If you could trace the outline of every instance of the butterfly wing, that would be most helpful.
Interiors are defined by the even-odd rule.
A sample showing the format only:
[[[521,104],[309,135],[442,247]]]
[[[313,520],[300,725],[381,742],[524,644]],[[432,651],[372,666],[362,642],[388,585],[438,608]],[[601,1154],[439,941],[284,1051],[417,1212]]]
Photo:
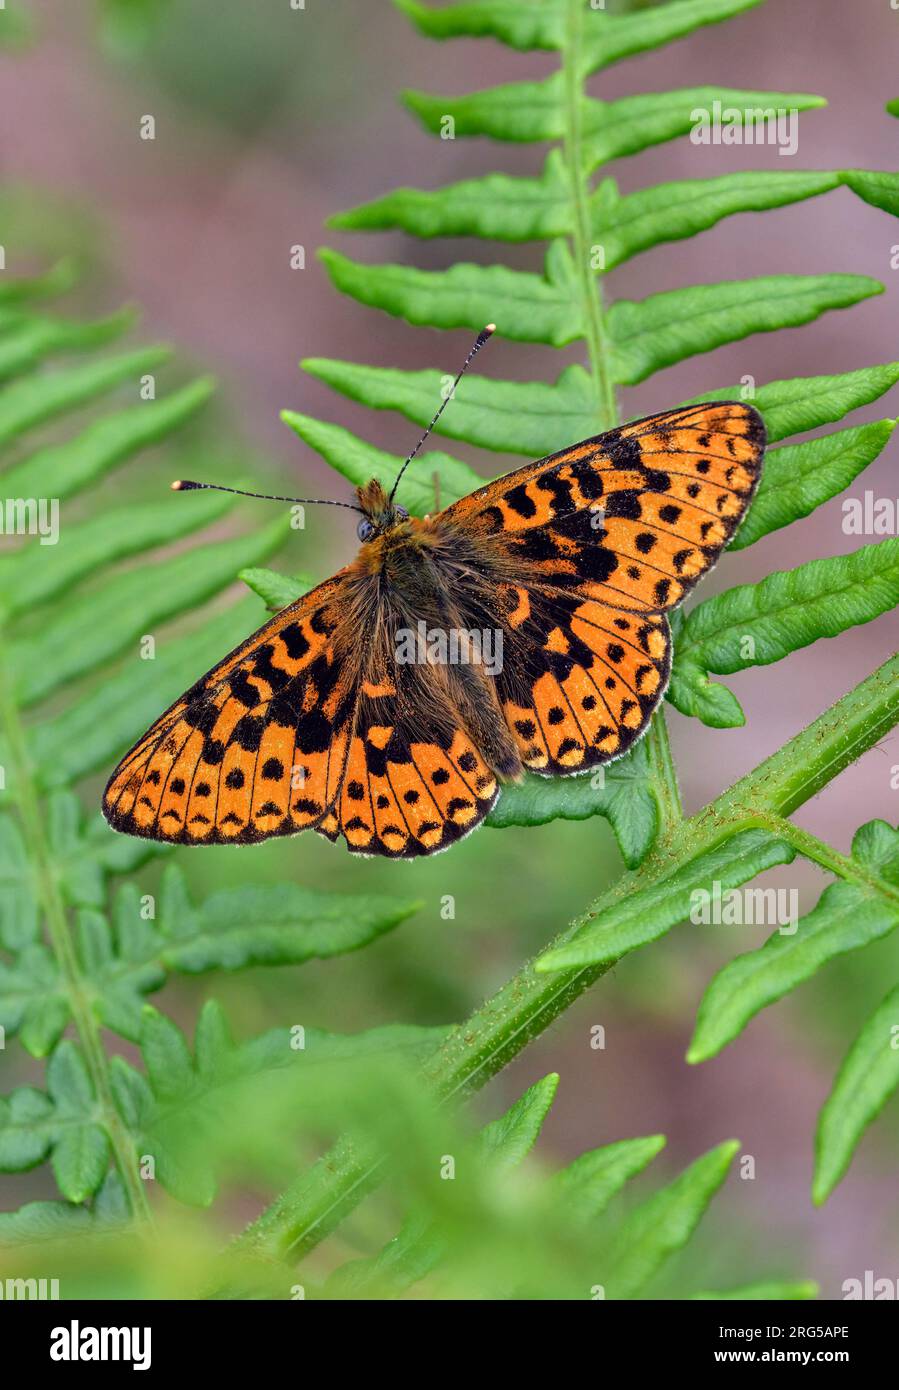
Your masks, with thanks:
[[[492,550],[496,567],[511,578],[495,587],[505,638],[505,663],[497,681],[497,692],[524,766],[546,775],[578,773],[622,755],[645,729],[667,686],[672,642],[666,614],[714,564],[744,516],[759,479],[766,436],[760,415],[744,402],[723,402],[687,407],[637,421],[574,446],[486,485],[441,513],[441,521]]]
[[[340,643],[343,585],[341,573],[278,614],[202,678],[158,720],[120,763],[104,790],[103,813],[115,829],[146,838],[179,843],[251,843],[272,835],[291,834],[320,823],[336,800],[344,771],[358,694],[358,660],[352,660],[353,643]]]
[[[499,797],[496,778],[463,724],[446,680],[445,667],[397,664],[391,656],[393,636],[383,642],[383,653],[362,683],[354,735],[350,742],[345,778],[337,803],[316,829],[332,841],[342,834],[351,853],[410,858],[442,851],[477,827]]]
[[[495,537],[519,566],[523,577],[635,612],[665,612],[678,604],[714,563],[743,518],[758,482],[765,442],[764,424],[756,409],[742,402],[719,402],[688,407],[645,418],[583,442],[490,483],[452,505],[440,517],[478,535]]]
[[[758,413],[745,404],[723,402],[652,416],[572,447],[475,491],[432,520],[452,561],[444,579],[474,627],[493,617],[505,635],[506,653],[495,691],[524,766],[546,774],[578,772],[619,755],[641,734],[664,691],[670,663],[670,635],[665,615],[716,560],[745,513],[759,476],[765,433]],[[346,570],[279,614],[199,681],[160,718],[117,767],[104,793],[103,810],[113,827],[138,836],[179,843],[247,843],[312,827],[333,840],[342,834],[352,852],[410,858],[442,850],[480,823],[498,797],[497,783],[478,741],[477,718],[461,716],[451,685],[430,667],[402,667],[389,660],[382,612],[374,626],[382,636],[380,655],[355,602],[361,567],[352,593]]]
[[[666,617],[657,613],[637,613],[610,607],[607,603],[546,587],[500,586],[499,595],[507,624],[504,667],[497,678],[497,694],[524,767],[545,776],[578,773],[621,756],[644,731],[667,686],[670,669],[670,633]]]

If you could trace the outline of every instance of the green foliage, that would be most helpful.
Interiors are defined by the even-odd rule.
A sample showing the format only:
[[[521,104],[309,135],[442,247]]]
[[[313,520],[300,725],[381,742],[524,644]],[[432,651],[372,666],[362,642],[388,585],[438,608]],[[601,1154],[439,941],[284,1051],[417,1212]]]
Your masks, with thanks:
[[[845,489],[883,451],[891,436],[896,421],[884,420],[844,430],[797,445],[770,450],[766,457],[762,478],[750,512],[730,546],[732,550],[745,548],[764,536],[806,515]]]
[[[629,1182],[657,1157],[666,1142],[661,1136],[617,1142],[589,1152],[550,1176],[515,1172],[535,1143],[556,1091],[558,1077],[550,1075],[530,1088],[505,1114],[485,1128],[459,1155],[454,1182],[442,1184],[448,1195],[432,1191],[408,1213],[397,1235],[372,1256],[338,1266],[323,1289],[325,1297],[395,1299],[417,1289],[419,1297],[513,1298],[546,1297],[549,1288],[557,1297],[615,1299],[640,1297],[653,1286],[662,1268],[688,1244],[693,1232],[725,1178],[738,1145],[719,1145],[649,1197],[628,1208],[620,1197]],[[766,1298],[814,1297],[815,1285],[768,1285]],[[678,1288],[678,1297],[707,1297],[703,1294],[686,1295]]]
[[[835,958],[861,948],[893,931],[899,923],[899,832],[880,820],[861,827],[854,837],[851,858],[841,867],[844,877],[826,887],[816,907],[793,928],[775,933],[762,948],[737,957],[715,976],[701,1002],[687,1060],[697,1063],[713,1056],[734,1039],[760,1010],[779,1000]],[[821,1112],[816,1148],[815,1201],[823,1202],[846,1172],[857,1141],[899,1083],[899,1049],[896,1045],[899,993],[893,989],[864,1026],[845,1059],[831,1095]]]
[[[581,778],[570,788],[561,780],[525,776],[521,783],[507,787],[485,823],[500,828],[512,825],[537,826],[556,818],[579,820],[598,814],[605,816],[613,827],[624,863],[635,868],[644,858],[656,836],[659,820],[658,799],[648,774],[649,760],[647,745],[639,744],[631,756],[614,763],[597,774]]]
[[[399,924],[415,911],[418,904],[368,895],[361,897],[315,891],[292,884],[219,891],[194,908],[182,872],[172,863],[164,873],[158,906],[153,898],[143,901],[134,882],[121,886],[109,915],[86,907],[75,916],[74,944],[80,976],[89,990],[96,1019],[106,1027],[132,1041],[139,1039],[145,995],[162,988],[171,972],[198,974],[218,969],[235,970],[251,965],[289,965],[358,949]],[[24,1047],[41,1057],[53,1048],[71,1017],[64,975],[42,943],[29,939],[14,952],[11,966],[0,965],[0,1022],[10,1036],[19,1030]],[[80,901],[98,910],[105,902],[98,864],[79,858],[82,879],[93,869]],[[113,842],[119,858],[112,866],[121,871],[139,859],[128,839]],[[101,840],[108,862],[107,835]],[[31,905],[32,921],[37,921],[36,904]]]
[[[162,22],[173,0],[98,0],[102,39],[113,54],[130,57],[141,50]]]
[[[208,378],[156,390],[155,372],[169,358],[168,350],[139,348],[72,366],[54,366],[63,348],[89,350],[133,319],[117,315],[100,334],[60,318],[52,333],[31,303],[72,287],[72,268],[64,262],[43,276],[4,282],[5,344],[23,348],[2,358],[7,381],[0,395],[0,433],[15,450],[3,480],[9,497],[52,499],[67,510],[48,547],[27,533],[38,513],[22,512],[25,537],[0,557],[0,611],[4,628],[0,744],[12,807],[0,819],[0,1029],[46,1063],[46,1090],[20,1086],[0,1105],[0,1169],[17,1172],[48,1160],[63,1198],[77,1206],[95,1197],[87,1222],[60,1203],[34,1203],[2,1221],[4,1234],[17,1239],[142,1215],[146,1206],[136,1156],[174,1090],[195,1100],[219,1070],[258,1077],[275,1055],[293,1057],[286,1029],[238,1048],[230,1042],[219,1010],[209,1004],[198,1033],[196,1061],[185,1062],[186,1046],[174,1024],[145,1006],[146,995],[161,989],[172,974],[298,963],[359,948],[397,926],[417,908],[409,899],[325,893],[290,883],[216,891],[195,906],[179,867],[168,865],[157,902],[129,878],[111,899],[111,877],[130,874],[167,847],[114,835],[97,812],[86,818],[70,787],[89,772],[108,767],[172,698],[196,679],[198,661],[211,665],[259,620],[258,600],[224,609],[177,636],[166,627],[222,593],[240,571],[265,586],[258,564],[284,540],[287,518],[252,533],[209,541],[208,528],[231,520],[233,498],[199,493],[185,505],[159,502],[86,514],[78,506],[89,489],[148,446],[163,443],[207,402],[212,387]],[[307,1043],[316,1056],[435,1044],[442,1031],[397,1028],[345,1040],[310,1029]],[[168,1157],[160,1165],[172,1188],[186,1201],[208,1201],[215,1186],[209,1171]],[[103,1028],[141,1045],[145,1073],[104,1051]],[[97,411],[64,440],[58,436],[70,413],[94,408],[113,390],[124,399],[111,411]],[[175,542],[179,550],[158,559],[153,552]],[[53,424],[51,442],[35,433]],[[72,1025],[79,1042],[62,1038]],[[151,373],[155,390],[142,391]]]
[[[842,556],[812,561],[790,571],[773,573],[759,583],[738,586],[696,606],[677,627],[678,657],[667,698],[683,713],[697,715],[713,727],[728,727],[745,723],[741,706],[727,688],[708,681],[708,672],[732,673],[757,665],[770,664],[821,638],[831,637],[893,609],[899,601],[899,539],[891,538]]]
[[[111,1148],[105,1130],[95,1122],[98,1110],[96,1092],[82,1055],[73,1043],[64,1040],[56,1049],[47,1067],[47,1090],[45,1094],[30,1087],[22,1087],[0,1104],[0,1171],[21,1171],[32,1167],[50,1157],[55,1178],[61,1192],[70,1201],[80,1203],[99,1189],[107,1172]]]
[[[899,989],[893,989],[866,1023],[844,1059],[831,1093],[822,1109],[816,1139],[816,1165],[813,1193],[816,1202],[824,1202],[845,1174],[861,1135],[899,1085],[899,1049],[896,1044],[899,1009]]]
[[[26,17],[18,6],[5,7],[0,12],[0,47],[9,48],[19,47],[26,42],[30,35],[30,27]]]
[[[793,861],[794,852],[790,845],[764,830],[747,830],[689,861],[625,898],[619,907],[608,912],[595,922],[593,912],[586,914],[576,940],[543,955],[537,967],[549,971],[587,964],[613,962],[628,952],[661,936],[688,916],[695,891],[711,892],[715,881],[725,890],[747,882],[768,868]]]
[[[749,5],[679,1],[636,13],[608,15],[567,0],[510,6],[501,0],[434,6],[399,0],[399,7],[431,38],[492,36],[516,48],[555,50],[561,65],[550,77],[450,98],[409,91],[404,102],[429,132],[528,143],[556,142],[536,176],[495,173],[434,189],[401,188],[329,219],[340,232],[398,229],[420,239],[475,237],[491,242],[547,242],[543,274],[470,261],[426,271],[407,265],[368,265],[328,248],[321,253],[327,273],[340,291],[418,326],[479,328],[490,319],[508,339],[556,347],[581,340],[588,364],[567,366],[555,383],[466,377],[437,432],[491,450],[537,457],[618,423],[614,388],[643,381],[660,369],[752,334],[804,323],[881,291],[879,283],[856,275],[776,276],[668,290],[636,302],[606,302],[606,272],[656,245],[697,234],[736,213],[766,211],[843,187],[890,214],[899,210],[899,176],[868,170],[755,170],[619,193],[614,177],[593,178],[601,164],[684,134],[715,100],[742,111],[782,106],[808,112],[823,104],[819,97],[706,88],[598,101],[583,89],[588,73],[733,15]],[[720,800],[735,810],[724,832],[717,806],[684,823],[660,715],[647,742],[606,771],[605,785],[530,780],[503,792],[490,824],[538,823],[546,813],[577,818],[593,812],[612,819],[629,870],[600,911],[590,910],[540,962],[527,1008],[546,1007],[536,977],[604,969],[622,953],[657,938],[688,914],[694,892],[713,883],[737,885],[800,851],[831,866],[841,857],[796,831],[785,815],[810,793],[795,764],[778,763],[780,788],[770,825],[759,825],[750,799],[736,808],[736,790]],[[674,623],[675,661],[668,697],[679,709],[717,728],[742,724],[744,713],[732,692],[709,677],[782,660],[795,650],[887,613],[898,599],[895,540],[776,573],[700,602]],[[738,550],[811,514],[850,485],[885,447],[895,423],[890,419],[771,450],[756,499],[733,545]],[[797,378],[706,392],[695,400],[747,397],[761,410],[772,443],[833,423],[885,393],[899,377],[899,364],[883,364],[818,378]],[[355,401],[427,424],[449,364],[409,372],[318,358],[304,361],[306,371]],[[288,413],[287,421],[340,472],[357,484],[368,470],[386,481],[398,465],[346,431]],[[474,486],[471,469],[437,453],[405,474],[404,501],[419,512],[432,509],[435,477],[447,502]],[[885,668],[850,697],[851,723],[862,740],[862,706],[876,688],[870,727],[890,728],[897,714]],[[856,935],[877,935],[891,916],[878,888]],[[483,1069],[500,1065],[505,1054],[485,1012]],[[816,756],[807,783],[829,776]],[[802,737],[783,754],[812,751]],[[827,892],[861,891],[843,882]],[[837,732],[823,715],[828,740]]]

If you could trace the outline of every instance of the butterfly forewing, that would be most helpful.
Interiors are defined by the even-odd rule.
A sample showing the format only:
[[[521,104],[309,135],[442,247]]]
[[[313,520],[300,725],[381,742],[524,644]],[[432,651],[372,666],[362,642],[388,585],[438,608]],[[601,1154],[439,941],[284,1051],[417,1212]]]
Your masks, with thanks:
[[[752,407],[736,401],[688,407],[643,419],[583,442],[485,486],[451,506],[444,515],[455,523],[505,540],[509,554],[520,568],[522,580],[558,586],[611,605],[642,611],[668,611],[716,561],[744,515],[758,481],[765,438],[761,418]]]
[[[340,626],[342,586],[340,574],[277,615],[198,682],[160,718],[118,766],[104,793],[103,810],[113,827],[138,836],[184,843],[247,843],[278,834],[290,834],[318,824],[338,798],[358,695],[358,667],[334,642]]]

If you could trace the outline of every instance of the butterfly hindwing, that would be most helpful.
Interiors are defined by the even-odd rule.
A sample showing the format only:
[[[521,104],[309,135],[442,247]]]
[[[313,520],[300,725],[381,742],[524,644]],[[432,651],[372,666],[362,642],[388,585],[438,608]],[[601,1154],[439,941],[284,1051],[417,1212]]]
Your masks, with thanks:
[[[513,594],[500,593],[512,626],[505,640],[505,663],[497,682],[497,693],[524,766],[546,776],[578,773],[622,755],[645,728],[667,685],[670,665],[670,635],[665,615],[633,613],[561,591],[535,586],[526,590],[513,586]]]
[[[333,841],[341,834],[352,853],[409,858],[444,850],[475,828],[490,810],[499,795],[496,778],[447,701],[440,681],[429,690],[426,670],[398,667],[395,681],[384,677],[364,683],[340,798],[331,813],[316,828]]]
[[[335,577],[281,612],[199,681],[161,717],[120,763],[104,792],[103,811],[113,827],[141,837],[184,843],[250,843],[271,835],[291,834],[318,823],[337,798],[343,774],[357,696],[356,667],[335,652],[334,638],[340,624],[341,576]]]

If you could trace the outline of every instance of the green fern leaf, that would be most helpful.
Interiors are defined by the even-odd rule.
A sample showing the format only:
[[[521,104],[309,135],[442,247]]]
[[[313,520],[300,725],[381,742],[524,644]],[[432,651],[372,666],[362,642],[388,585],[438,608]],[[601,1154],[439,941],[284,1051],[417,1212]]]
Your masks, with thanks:
[[[516,49],[563,49],[571,12],[568,0],[472,0],[436,9],[417,0],[394,0],[424,35],[435,38],[494,36]],[[678,0],[634,15],[608,15],[591,7],[581,16],[578,52],[584,73],[590,73],[632,55],[665,45],[701,27],[722,21],[758,4],[761,0]]]
[[[702,1292],[691,1295],[691,1299],[703,1301],[779,1301],[796,1300],[803,1301],[815,1299],[819,1292],[818,1284],[808,1281],[790,1283],[778,1282],[762,1282],[724,1291]]]
[[[629,756],[607,766],[600,777],[593,775],[579,779],[570,787],[559,780],[526,776],[521,783],[504,787],[497,803],[485,823],[501,829],[510,825],[537,826],[558,818],[581,820],[597,814],[605,816],[614,830],[624,862],[632,869],[643,860],[655,837],[658,826],[658,806],[648,779],[648,761],[646,745],[641,741]]]
[[[645,1169],[665,1147],[665,1136],[656,1135],[609,1144],[581,1155],[559,1172],[556,1179],[565,1208],[573,1222],[593,1222],[605,1211],[613,1197],[634,1177]]]
[[[899,1049],[896,1044],[899,1015],[899,987],[890,992],[867,1022],[843,1061],[832,1091],[821,1111],[816,1138],[816,1161],[812,1197],[817,1204],[823,1203],[842,1179],[865,1129],[870,1124],[899,1085]]]
[[[502,265],[485,266],[462,262],[445,271],[423,271],[400,265],[363,265],[324,247],[319,254],[335,287],[358,301],[379,308],[410,323],[448,329],[465,327],[478,332],[488,321],[495,321],[500,334],[516,341],[546,343],[560,348],[583,336],[585,326],[576,292],[573,264],[559,241],[549,251],[544,276],[512,270]]]
[[[66,1040],[57,1047],[47,1066],[47,1094],[23,1086],[6,1100],[0,1100],[0,1170],[10,1172],[31,1168],[49,1157],[61,1192],[70,1201],[80,1203],[99,1189],[106,1175],[110,1152],[109,1142],[103,1128],[96,1123],[96,1095],[86,1066],[77,1046]]]
[[[375,477],[389,490],[399,473],[404,459],[374,448],[344,429],[291,411],[283,411],[282,418],[304,440],[355,486],[362,486]],[[484,482],[470,466],[439,451],[428,451],[428,472],[407,473],[403,480],[403,498],[408,510],[423,516],[462,497]],[[396,373],[403,379],[409,374]]]
[[[613,960],[661,936],[688,916],[697,890],[710,891],[715,881],[724,889],[738,886],[773,865],[792,862],[795,852],[787,843],[761,830],[747,830],[628,897],[621,905],[611,907],[594,920],[592,912],[584,921],[581,930],[566,944],[544,954],[536,962],[537,971],[555,971]]]
[[[279,520],[267,528],[237,539],[206,545],[201,550],[179,555],[156,566],[154,587],[148,590],[146,576],[141,570],[127,571],[110,580],[101,592],[78,597],[56,609],[56,615],[35,635],[12,640],[9,646],[10,665],[20,673],[16,685],[17,696],[23,708],[46,697],[68,681],[98,667],[163,622],[194,607],[221,590],[241,568],[265,557],[282,544],[288,532],[288,520]]]
[[[708,1060],[734,1039],[760,1010],[779,1000],[837,956],[860,948],[890,932],[899,922],[899,897],[892,903],[863,882],[838,882],[827,887],[814,910],[797,923],[794,931],[775,933],[761,949],[736,957],[716,975],[706,991],[698,1011],[696,1028],[687,1056],[689,1062]],[[852,857],[863,873],[899,887],[899,834],[883,822],[870,822],[855,834]]]
[[[574,364],[563,371],[555,383],[500,381],[470,376],[461,383],[454,396],[452,410],[445,411],[437,428],[440,433],[497,451],[518,453],[537,458],[602,429],[601,415],[590,378],[581,366]],[[442,375],[438,370],[407,372],[324,359],[305,359],[303,369],[351,398],[376,409],[396,409],[415,423],[426,426],[434,412],[434,401],[439,399]]]
[[[483,1156],[501,1170],[518,1164],[525,1158],[537,1140],[546,1117],[553,1103],[559,1082],[558,1074],[551,1073],[533,1086],[502,1116],[485,1126],[480,1135],[480,1146]]]
[[[167,503],[114,510],[80,523],[71,523],[61,528],[56,545],[45,548],[30,547],[0,556],[0,601],[6,618],[28,612],[66,592],[104,565],[171,542],[219,519],[232,507],[232,501],[223,494],[205,493],[200,507],[175,510]]]
[[[314,586],[314,582],[306,578],[286,576],[270,569],[250,566],[240,571],[237,576],[255,593],[262,598],[268,610],[272,612],[278,612],[299,599]]]
[[[136,382],[142,374],[166,361],[170,354],[168,348],[141,348],[135,351],[38,376],[29,375],[7,387],[0,401],[0,444],[7,444],[21,436],[28,430],[51,420],[63,412],[82,407],[98,396],[126,381]]]
[[[678,625],[676,658],[667,697],[682,713],[695,715],[714,727],[731,727],[745,722],[737,700],[726,688],[708,682],[709,672],[728,675],[753,666],[770,664],[821,638],[831,637],[891,610],[899,601],[899,540],[894,538],[861,548],[849,555],[812,561],[793,570],[774,573],[755,585],[741,585],[700,604]]]
[[[738,1142],[734,1141],[719,1146],[701,1157],[666,1187],[642,1203],[627,1217],[602,1258],[602,1280],[607,1298],[633,1298],[656,1274],[668,1258],[687,1243],[713,1197],[724,1181],[731,1163],[739,1148]]]
[[[730,545],[731,550],[743,549],[762,537],[807,515],[846,488],[883,451],[897,422],[884,420],[859,427],[847,429],[805,443],[768,451],[760,484],[747,516]]]
[[[805,94],[737,90],[710,86],[636,95],[609,103],[584,97],[579,105],[585,164],[588,172],[602,164],[689,133],[696,123],[698,110],[710,110],[716,101],[722,108],[743,113],[756,110],[810,110],[827,105],[822,98]],[[459,97],[406,91],[402,100],[429,132],[440,135],[448,118],[452,120],[454,137],[487,136],[504,142],[545,142],[565,139],[566,130],[565,78],[561,71],[542,81],[514,83]]]
[[[827,276],[771,276],[663,292],[640,302],[620,301],[611,307],[608,318],[614,346],[614,375],[617,382],[628,385],[637,384],[655,372],[689,357],[758,332],[808,323],[827,310],[851,305],[884,290],[880,283],[863,276],[831,275]]]
[[[164,440],[207,402],[214,388],[213,378],[205,377],[155,400],[102,416],[86,428],[83,433],[62,443],[45,446],[4,472],[4,484],[13,496],[30,497],[52,496],[63,500],[77,493],[144,448]],[[104,372],[97,394],[136,376],[133,357],[125,359],[126,370],[109,378]],[[165,358],[143,355],[138,359],[141,371]],[[95,392],[92,380],[80,403],[86,403]],[[0,401],[0,419],[4,409]]]
[[[31,315],[19,315],[0,310],[0,382],[6,381],[37,366],[50,355],[57,353],[86,351],[113,341],[134,325],[135,317],[133,310],[127,309],[94,323],[88,323]]]
[[[764,417],[769,443],[840,420],[848,413],[877,399],[899,381],[899,363],[889,363],[840,374],[782,380],[769,383],[750,393],[752,402]],[[745,387],[728,387],[692,398],[688,403],[745,397]]]
[[[123,1186],[116,1173],[110,1172],[91,1204],[56,1201],[36,1201],[25,1204],[16,1211],[0,1213],[0,1241],[7,1245],[26,1245],[110,1232],[127,1224],[129,1217],[129,1209]]]
[[[369,894],[357,896],[318,891],[287,883],[267,888],[242,887],[214,893],[196,910],[190,905],[182,875],[172,866],[166,870],[164,890],[160,906],[161,960],[170,968],[194,973],[215,968],[236,969],[248,964],[294,964],[315,958],[325,958],[361,947],[404,921],[421,905],[415,902]]]
[[[173,864],[164,872],[157,914],[155,900],[142,898],[136,883],[125,883],[116,897],[111,921],[100,910],[81,910],[76,918],[75,945],[78,966],[99,1022],[132,1041],[139,1039],[146,994],[162,989],[172,972],[196,974],[217,969],[235,970],[250,965],[294,965],[359,949],[399,925],[417,910],[419,903],[384,896],[325,893],[290,884],[267,888],[247,887],[213,894],[197,908],[191,903],[182,872]],[[0,965],[0,1023],[10,1037],[19,1031],[23,1045],[37,1057],[51,1052],[71,1018],[71,1008],[63,976],[47,949],[24,936],[20,922],[11,966]],[[93,909],[102,907],[105,899],[100,866],[85,859],[76,893],[65,880],[70,898]],[[111,835],[100,821],[114,848],[132,843]],[[138,859],[130,850],[131,865]]]

